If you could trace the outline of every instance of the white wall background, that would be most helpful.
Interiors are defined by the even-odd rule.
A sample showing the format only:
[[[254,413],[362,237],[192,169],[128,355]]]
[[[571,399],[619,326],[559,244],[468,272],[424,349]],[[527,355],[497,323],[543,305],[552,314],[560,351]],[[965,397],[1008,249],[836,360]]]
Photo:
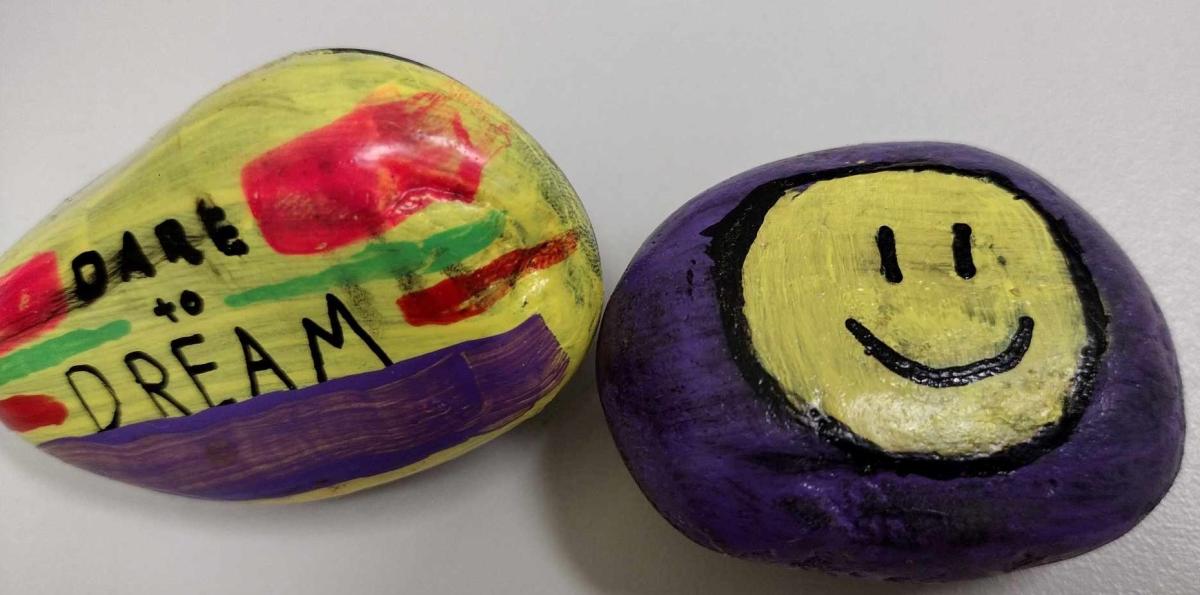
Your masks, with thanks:
[[[151,134],[222,83],[293,50],[343,46],[373,48],[414,58],[452,74],[506,109],[541,141],[574,182],[596,225],[610,289],[641,242],[662,218],[699,191],[737,172],[780,157],[865,141],[936,139],[978,144],[1032,166],[1088,208],[1129,252],[1155,291],[1175,334],[1192,415],[1200,415],[1200,318],[1196,305],[1200,272],[1200,2],[1172,2],[742,2],[725,5],[676,2],[429,2],[79,1],[0,0],[0,249],[5,248],[61,200],[138,148]],[[343,500],[304,506],[276,508],[196,502],[142,491],[77,472],[0,431],[0,593],[557,593],[584,592],[641,593],[1195,593],[1200,580],[1200,483],[1194,446],[1171,494],[1143,524],[1116,543],[1071,561],[966,584],[925,587],[881,585],[727,559],[691,544],[658,517],[626,474],[604,425],[589,364],[547,413],[482,450],[415,478]]]

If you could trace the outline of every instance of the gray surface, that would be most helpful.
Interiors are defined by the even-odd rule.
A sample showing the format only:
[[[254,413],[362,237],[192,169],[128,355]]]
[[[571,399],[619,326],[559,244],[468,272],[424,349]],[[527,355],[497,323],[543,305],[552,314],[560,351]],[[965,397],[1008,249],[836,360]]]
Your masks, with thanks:
[[[507,7],[477,2],[96,2],[60,3],[0,0],[0,250],[44,216],[55,204],[138,148],[152,133],[223,82],[290,51],[331,46],[366,47],[408,56],[450,73],[501,105],[541,141],[574,182],[596,224],[609,287],[656,223],[697,192],[743,169],[787,155],[866,141],[931,139],[976,144],[1027,164],[1075,197],[1125,247],[1154,290],[1173,329],[1187,388],[1200,382],[1200,328],[1194,295],[1199,284],[1200,157],[1200,5],[1185,1],[1108,5],[1092,2],[860,2],[801,8],[795,2],[749,3],[719,8],[688,4],[523,2]],[[966,584],[926,587],[879,585],[725,559],[693,545],[660,520],[625,472],[604,426],[588,369],[544,415],[472,455],[408,480],[339,501],[281,508],[212,504],[152,494],[87,475],[51,460],[8,433],[0,431],[0,593],[623,592],[627,593],[698,592],[1192,593],[1200,579],[1200,486],[1192,447],[1175,487],[1156,511],[1131,534],[1091,554],[1059,564]]]

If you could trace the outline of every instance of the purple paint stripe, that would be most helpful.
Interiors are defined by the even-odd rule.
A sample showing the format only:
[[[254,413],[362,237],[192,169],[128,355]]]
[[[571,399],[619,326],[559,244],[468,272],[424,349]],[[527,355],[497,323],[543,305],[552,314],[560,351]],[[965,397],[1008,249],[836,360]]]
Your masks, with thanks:
[[[380,371],[343,378],[304,389],[267,394],[237,404],[213,408],[188,417],[155,420],[84,437],[58,439],[40,446],[63,461],[119,480],[170,493],[213,499],[236,500],[284,497],[394,470],[503,426],[520,416],[562,381],[570,360],[540,317],[535,315],[508,333],[467,342],[401,362]]]

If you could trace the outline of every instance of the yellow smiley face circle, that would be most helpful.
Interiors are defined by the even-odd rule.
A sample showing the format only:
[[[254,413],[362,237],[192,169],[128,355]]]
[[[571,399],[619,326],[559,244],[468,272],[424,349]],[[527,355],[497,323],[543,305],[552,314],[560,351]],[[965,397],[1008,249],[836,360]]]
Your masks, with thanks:
[[[1103,343],[1102,310],[1094,288],[1066,230],[1039,210],[1034,202],[1000,181],[955,171],[928,168],[855,172],[793,185],[779,185],[742,207],[743,216],[718,236],[714,248],[727,328],[743,370],[807,419],[815,419],[833,438],[889,456],[932,460],[981,459],[1006,453],[1029,453],[1065,431],[1086,398]]]

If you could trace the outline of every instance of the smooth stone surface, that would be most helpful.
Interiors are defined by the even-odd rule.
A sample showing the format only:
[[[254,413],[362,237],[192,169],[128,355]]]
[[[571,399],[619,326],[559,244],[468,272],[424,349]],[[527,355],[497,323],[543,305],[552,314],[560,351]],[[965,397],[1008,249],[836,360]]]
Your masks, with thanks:
[[[237,79],[197,104],[134,157],[71,199],[0,259],[0,421],[48,453],[104,476],[171,493],[224,500],[313,499],[348,493],[414,473],[467,452],[539,412],[575,371],[597,326],[603,295],[595,238],[582,206],[559,168],[511,118],[460,83],[421,64],[365,50],[323,50],[290,56]]]
[[[731,555],[856,576],[939,582],[995,574],[1075,556],[1118,538],[1151,511],[1167,491],[1180,466],[1184,429],[1180,375],[1168,330],[1149,290],[1120,248],[1079,206],[1034,173],[1004,158],[970,147],[930,142],[854,146],[786,159],[743,173],[701,194],[672,215],[644,244],[625,273],[603,318],[597,359],[601,399],[617,445],[641,489],[664,517],[696,543]]]

